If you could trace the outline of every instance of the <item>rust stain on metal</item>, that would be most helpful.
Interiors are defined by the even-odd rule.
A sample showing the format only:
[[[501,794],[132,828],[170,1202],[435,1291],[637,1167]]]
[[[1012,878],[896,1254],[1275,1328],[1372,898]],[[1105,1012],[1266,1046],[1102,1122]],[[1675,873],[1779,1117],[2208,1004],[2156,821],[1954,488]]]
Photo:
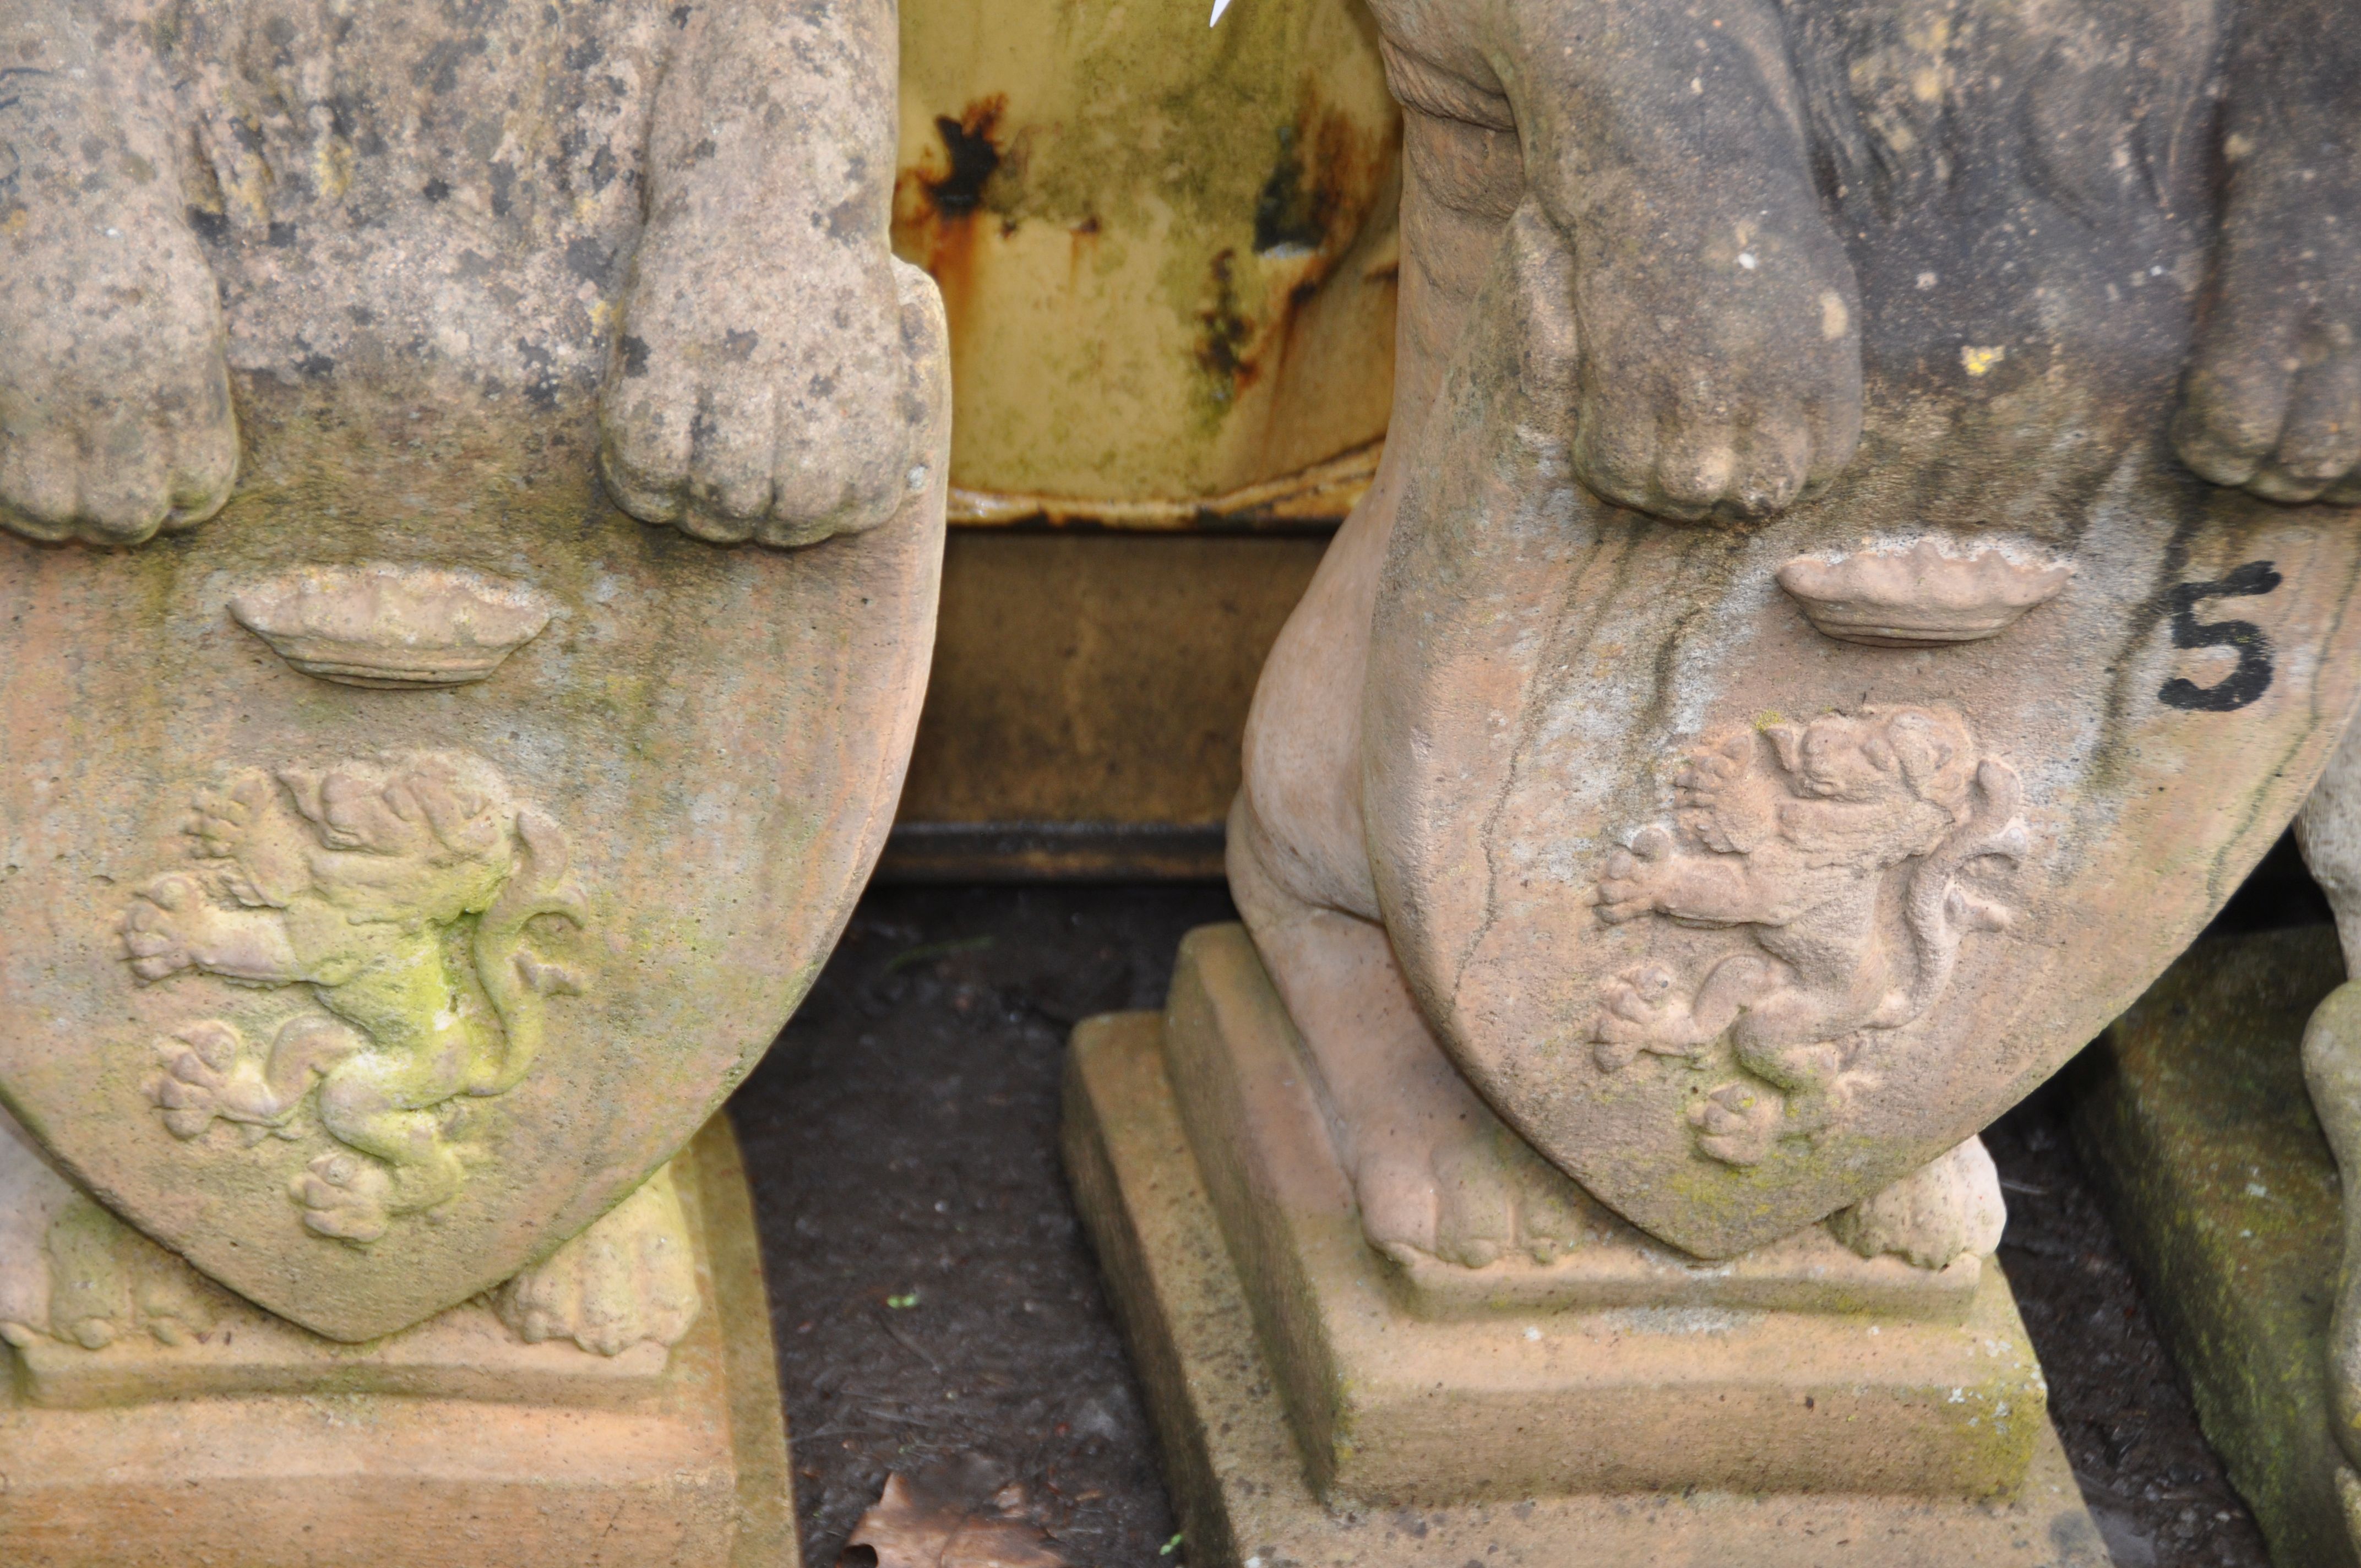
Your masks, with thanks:
[[[1223,414],[1266,373],[1279,383],[1286,373],[1310,308],[1367,224],[1378,203],[1389,149],[1358,127],[1350,116],[1323,103],[1315,78],[1306,77],[1297,120],[1279,128],[1271,170],[1257,194],[1253,216],[1254,255],[1264,263],[1301,261],[1301,271],[1278,300],[1271,318],[1259,321],[1239,308],[1235,252],[1217,253],[1210,267],[1211,304],[1197,313],[1202,327],[1195,348],[1196,364],[1208,381],[1210,400]]]
[[[971,216],[982,203],[984,186],[1002,165],[1002,154],[993,137],[1007,104],[1004,94],[970,105],[959,119],[939,115],[935,122],[950,160],[950,172],[940,180],[927,182],[928,192],[937,212],[945,218],[963,219]]]
[[[1113,501],[952,488],[949,499],[949,520],[962,526],[1071,531],[1323,533],[1333,531],[1366,492],[1375,475],[1384,444],[1379,440],[1301,470],[1206,498]]]
[[[1316,526],[1330,520],[1339,488],[1314,472],[1382,437],[1391,378],[1393,278],[1368,264],[1392,226],[1399,180],[1399,120],[1367,22],[1350,0],[1271,0],[1223,38],[1221,66],[1209,73],[1198,29],[1165,8],[1118,8],[1084,37],[1040,9],[994,0],[905,0],[902,139],[895,205],[895,250],[937,278],[951,321],[955,386],[952,483],[977,501],[967,520],[1163,530],[1202,528]],[[1272,486],[1286,499],[1235,502]]]
[[[1240,389],[1252,385],[1258,369],[1250,347],[1258,335],[1254,321],[1241,313],[1235,287],[1235,252],[1224,249],[1213,258],[1210,267],[1213,303],[1197,313],[1204,327],[1195,349],[1195,361],[1212,383],[1212,400],[1226,409]]]
[[[938,115],[935,122],[946,159],[945,172],[934,176],[924,167],[906,168],[897,175],[894,244],[903,253],[918,255],[942,293],[955,360],[965,321],[971,319],[977,273],[975,217],[983,205],[985,190],[1004,163],[1004,151],[995,137],[1007,107],[1005,94],[994,94],[969,104],[959,116]]]

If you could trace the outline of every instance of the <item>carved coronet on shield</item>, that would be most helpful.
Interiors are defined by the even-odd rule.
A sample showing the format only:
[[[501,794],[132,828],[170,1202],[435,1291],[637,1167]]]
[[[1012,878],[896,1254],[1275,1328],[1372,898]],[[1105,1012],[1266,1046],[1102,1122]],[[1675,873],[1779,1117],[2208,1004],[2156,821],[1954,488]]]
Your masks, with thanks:
[[[1878,340],[1880,302],[1928,264],[1922,257],[1861,258],[1872,353],[1862,457],[1831,489],[1757,527],[1672,524],[1600,505],[1573,481],[1564,433],[1576,371],[1562,262],[1518,220],[1431,419],[1393,539],[1373,634],[1365,780],[1378,889],[1396,950],[1444,1046],[1507,1121],[1575,1179],[1638,1224],[1702,1257],[1732,1256],[1861,1200],[1984,1127],[2084,1046],[2191,941],[2292,817],[2335,747],[2361,690],[2361,514],[2334,507],[2283,507],[2208,485],[2174,465],[2162,439],[2187,334],[2185,299],[2156,302],[2142,330],[2024,348],[2043,328],[2002,299],[1961,313],[1970,345],[2016,343],[2024,375],[1994,375],[2000,353]]]
[[[795,551],[715,548],[616,513],[583,472],[515,517],[390,496],[320,510],[265,479],[206,526],[110,554],[0,540],[0,729],[7,747],[0,798],[0,1094],[63,1168],[134,1223],[256,1303],[330,1337],[357,1342],[401,1329],[516,1274],[607,1211],[682,1146],[762,1056],[838,936],[888,828],[924,687],[940,554],[941,480],[883,529]]]

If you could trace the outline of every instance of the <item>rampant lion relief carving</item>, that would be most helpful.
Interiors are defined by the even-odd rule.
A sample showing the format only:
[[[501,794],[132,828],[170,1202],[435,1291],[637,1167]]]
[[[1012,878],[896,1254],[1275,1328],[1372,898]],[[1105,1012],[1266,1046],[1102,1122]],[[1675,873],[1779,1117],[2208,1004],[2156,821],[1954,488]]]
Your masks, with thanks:
[[[457,1123],[467,1098],[501,1095],[525,1078],[543,1042],[545,999],[581,992],[579,976],[535,951],[527,926],[542,916],[581,927],[587,918],[561,832],[546,817],[517,805],[498,769],[470,753],[429,751],[342,762],[326,770],[243,771],[198,800],[186,830],[196,869],[160,875],[140,889],[120,924],[126,957],[143,983],[190,970],[255,988],[308,987],[319,1008],[283,1021],[265,1051],[228,1018],[198,1019],[155,1043],[162,1067],[146,1089],[171,1135],[194,1141],[223,1123],[246,1143],[310,1135],[304,1106],[337,1146],[312,1160],[291,1190],[313,1233],[363,1245],[383,1236],[393,1216],[429,1212],[456,1194],[466,1177]]]
[[[1658,962],[1640,965],[1604,983],[1591,1039],[1601,1069],[1621,1070],[1642,1052],[1682,1058],[1701,1069],[1732,1065],[1739,1075],[1697,1099],[1688,1113],[1701,1155],[1738,1167],[1760,1163],[1781,1138],[1816,1138],[1844,1123],[1852,1097],[1876,1082],[1862,1051],[1878,1035],[1907,1025],[1944,997],[1966,936],[2005,928],[2010,913],[1975,886],[1980,875],[2019,863],[2027,850],[2018,774],[2004,759],[1981,754],[1966,719],[1954,711],[1919,707],[1868,707],[1853,713],[1711,735],[1675,779],[1675,825],[1649,825],[1609,858],[1596,891],[1599,918],[1613,925],[1657,916],[1686,927],[1743,928],[1752,942],[1688,980]]]

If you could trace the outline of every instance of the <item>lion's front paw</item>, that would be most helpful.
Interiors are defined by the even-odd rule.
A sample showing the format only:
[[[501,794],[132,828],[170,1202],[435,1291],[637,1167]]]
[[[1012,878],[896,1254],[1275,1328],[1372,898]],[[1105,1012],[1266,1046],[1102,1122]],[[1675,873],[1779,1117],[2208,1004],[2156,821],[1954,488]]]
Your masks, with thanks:
[[[1610,853],[1596,890],[1596,905],[1599,918],[1610,924],[1620,924],[1655,913],[1660,905],[1660,882],[1675,853],[1675,843],[1669,831],[1653,824],[1636,834],[1630,848]]]
[[[1715,747],[1696,752],[1674,777],[1675,817],[1683,828],[1708,849],[1723,853],[1745,853],[1778,832],[1777,806],[1785,791],[1769,787],[1756,759],[1757,740],[1752,731],[1740,731]]]
[[[360,1155],[334,1151],[316,1157],[291,1185],[291,1194],[304,1210],[304,1225],[321,1235],[365,1245],[381,1238],[389,1227],[393,1180],[384,1167]]]
[[[2277,501],[2361,504],[2361,231],[2352,219],[2361,209],[2361,170],[2348,170],[2338,180],[2290,180],[2284,170],[2235,170],[2236,189],[2224,214],[2211,304],[2171,433],[2181,460],[2204,477]],[[2275,149],[2250,155],[2254,162],[2286,161]]]
[[[624,1201],[537,1266],[516,1277],[496,1293],[493,1305],[503,1321],[528,1343],[570,1338],[584,1350],[612,1356],[645,1341],[672,1345],[685,1336],[699,1308],[697,1286],[686,1223],[668,1165]]]
[[[196,965],[197,960],[192,948],[193,933],[205,918],[208,905],[203,888],[191,876],[172,873],[157,878],[139,890],[122,917],[120,931],[125,951],[137,978],[151,982]]]
[[[181,215],[177,182],[139,175],[111,133],[114,109],[93,104],[71,75],[27,71],[16,113],[32,112],[57,134],[17,137],[10,220],[0,228],[0,525],[34,539],[124,545],[209,518],[227,499],[238,462],[238,442],[224,351],[225,334],[215,280]]]
[[[0,525],[34,540],[107,545],[138,544],[158,532],[193,525],[217,513],[229,496],[239,455],[225,367],[211,351],[180,354],[148,334],[145,342],[120,347],[90,342],[78,345],[88,357],[109,365],[103,389],[82,387],[48,365],[22,364],[0,370]]]
[[[714,542],[794,546],[883,524],[941,478],[949,394],[944,317],[937,291],[924,273],[891,258],[874,276],[828,285],[776,285],[767,291],[697,278],[652,233],[612,359],[601,403],[601,464],[610,493],[624,510]]]
[[[1734,789],[1752,774],[1752,736],[1741,731],[1717,748],[1697,751],[1676,773],[1673,782],[1676,805],[1711,811]]]
[[[309,883],[309,866],[291,814],[280,806],[275,783],[266,774],[253,771],[231,780],[224,788],[204,793],[196,799],[184,829],[191,841],[190,851],[196,859],[215,863],[227,894],[247,907],[282,907]]]
[[[1653,231],[1654,220],[1636,221],[1631,234],[1607,233],[1585,246],[1575,274],[1579,358],[1573,463],[1585,487],[1609,502],[1677,521],[1760,519],[1781,510],[1849,464],[1858,443],[1862,406],[1857,292],[1849,260],[1817,213],[1799,203],[1790,223],[1712,229],[1689,250]]]

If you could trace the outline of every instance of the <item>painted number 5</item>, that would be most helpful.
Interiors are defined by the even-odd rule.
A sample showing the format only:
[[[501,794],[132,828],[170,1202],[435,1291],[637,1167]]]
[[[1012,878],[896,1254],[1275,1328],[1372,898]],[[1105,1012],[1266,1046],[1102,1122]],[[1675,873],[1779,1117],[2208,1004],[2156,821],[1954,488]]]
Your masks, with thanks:
[[[2176,649],[2225,647],[2236,652],[2237,666],[2218,684],[2204,687],[2179,675],[2168,680],[2158,691],[2159,700],[2169,707],[2191,711],[2230,712],[2249,706],[2261,696],[2272,682],[2274,668],[2270,640],[2261,628],[2247,620],[2199,621],[2194,615],[2198,606],[2211,598],[2268,595],[2284,580],[2268,560],[2241,565],[2222,579],[2178,586],[2171,590],[2171,638]]]

